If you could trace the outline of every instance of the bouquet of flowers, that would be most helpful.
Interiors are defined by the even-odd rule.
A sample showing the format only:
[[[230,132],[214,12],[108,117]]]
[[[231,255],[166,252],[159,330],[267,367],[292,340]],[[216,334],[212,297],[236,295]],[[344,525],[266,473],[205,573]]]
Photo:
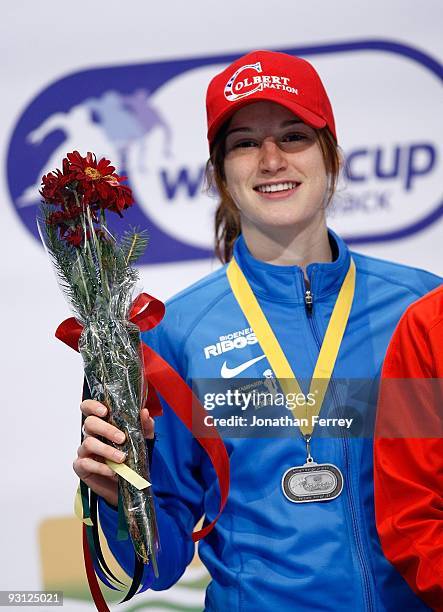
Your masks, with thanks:
[[[142,478],[149,480],[145,441],[140,422],[140,410],[146,398],[139,330],[129,319],[137,273],[131,266],[143,252],[147,244],[145,232],[126,232],[118,242],[107,228],[106,215],[115,213],[122,217],[122,212],[133,204],[132,191],[121,182],[127,177],[119,177],[107,159],[101,159],[98,163],[94,154],[89,153],[83,158],[76,150],[63,160],[62,169],[51,172],[43,177],[41,193],[43,200],[38,221],[41,237],[53,263],[62,289],[72,308],[76,319],[84,327],[77,344],[83,359],[86,379],[93,397],[108,406],[110,422],[126,433],[126,442],[115,446],[127,454],[125,465]],[[151,563],[156,575],[156,553],[159,547],[157,527],[152,495],[149,487],[140,490],[124,477],[119,475],[119,494],[127,525],[137,557],[145,564]]]

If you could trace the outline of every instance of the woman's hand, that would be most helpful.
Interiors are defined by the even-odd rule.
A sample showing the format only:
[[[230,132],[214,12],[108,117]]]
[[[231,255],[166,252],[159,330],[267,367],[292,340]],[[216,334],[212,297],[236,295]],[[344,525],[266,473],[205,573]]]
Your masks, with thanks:
[[[107,408],[99,402],[94,400],[86,400],[81,403],[80,408],[85,418],[83,431],[85,435],[84,439],[77,452],[77,457],[73,463],[74,472],[98,495],[102,497],[111,505],[118,506],[118,477],[105,463],[106,458],[118,463],[123,463],[125,459],[125,454],[112,446],[111,442],[119,444],[123,443],[125,439],[125,434],[114,426],[104,420],[108,412]],[[147,409],[141,409],[141,421],[145,437],[151,440],[154,436],[154,420],[150,417]],[[98,437],[104,438],[105,442],[100,441]]]

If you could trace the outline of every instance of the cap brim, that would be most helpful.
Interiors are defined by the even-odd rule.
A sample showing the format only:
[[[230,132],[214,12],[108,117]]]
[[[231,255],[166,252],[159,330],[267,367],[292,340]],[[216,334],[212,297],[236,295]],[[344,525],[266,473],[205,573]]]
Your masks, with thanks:
[[[305,108],[299,104],[281,98],[277,100],[273,97],[262,93],[260,96],[241,99],[234,103],[228,108],[218,115],[212,123],[207,135],[210,147],[211,147],[216,136],[223,124],[231,118],[236,111],[248,105],[262,101],[270,101],[286,108],[292,112],[305,123],[314,128],[321,128],[327,125],[326,120],[322,117]]]

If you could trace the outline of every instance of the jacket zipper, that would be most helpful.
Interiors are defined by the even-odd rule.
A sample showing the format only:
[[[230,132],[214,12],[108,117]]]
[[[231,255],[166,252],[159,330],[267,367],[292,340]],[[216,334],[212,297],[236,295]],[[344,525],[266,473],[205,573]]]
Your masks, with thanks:
[[[310,290],[306,288],[305,293],[305,306],[308,316],[312,316],[313,304],[313,296]]]
[[[352,492],[349,456],[349,446],[347,437],[341,438],[343,446],[345,465],[345,484],[348,494],[350,512],[356,547],[357,554],[362,572],[364,590],[367,603],[369,610],[375,610],[374,606],[370,584],[369,572],[364,553],[356,514],[356,510]],[[321,347],[320,337],[315,322],[313,314],[314,302],[314,296],[310,289],[306,288],[308,284],[305,280],[305,290],[304,294],[305,308],[311,331],[319,351]],[[339,405],[336,387],[332,378],[329,384],[335,407],[339,410]],[[312,274],[311,276],[311,285],[312,283]]]

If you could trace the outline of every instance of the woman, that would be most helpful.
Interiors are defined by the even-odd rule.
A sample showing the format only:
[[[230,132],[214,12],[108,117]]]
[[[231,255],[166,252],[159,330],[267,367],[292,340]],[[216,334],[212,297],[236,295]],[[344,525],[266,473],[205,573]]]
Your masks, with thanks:
[[[338,379],[373,379],[378,375],[389,338],[404,309],[415,299],[436,286],[440,280],[429,273],[351,253],[343,241],[326,227],[325,210],[333,194],[340,165],[332,107],[317,72],[307,61],[280,53],[257,51],[240,58],[210,82],[207,95],[208,134],[214,178],[221,200],[216,214],[217,252],[226,265],[170,300],[164,321],[143,338],[191,384],[201,387],[201,379],[248,377],[259,381],[272,374],[292,390],[297,380],[323,379],[333,378],[327,387],[325,401],[336,415],[342,401]],[[426,609],[382,555],[375,529],[372,488],[372,441],[346,436],[321,436],[304,424],[287,436],[273,437],[263,434],[226,437],[225,444],[230,457],[231,487],[228,502],[213,532],[200,543],[199,554],[213,578],[206,595],[206,610],[259,610],[327,610]],[[165,589],[176,583],[192,558],[194,547],[189,535],[202,515],[211,521],[217,514],[219,498],[214,472],[204,451],[167,405],[157,423],[151,475],[156,496],[162,550],[159,556],[159,576],[152,588]],[[110,546],[123,566],[132,567],[130,547],[116,540],[116,480],[100,458],[118,459],[117,451],[97,439],[97,435],[116,442],[119,432],[101,419],[107,410],[92,400],[81,403],[87,436],[73,465],[77,474],[109,503],[101,503],[101,521]],[[148,438],[153,436],[153,425],[146,413],[142,418]],[[318,475],[312,459],[327,467]],[[323,496],[320,487],[335,483]],[[321,398],[316,401],[315,410],[321,410]],[[248,305],[244,292],[253,298]]]

